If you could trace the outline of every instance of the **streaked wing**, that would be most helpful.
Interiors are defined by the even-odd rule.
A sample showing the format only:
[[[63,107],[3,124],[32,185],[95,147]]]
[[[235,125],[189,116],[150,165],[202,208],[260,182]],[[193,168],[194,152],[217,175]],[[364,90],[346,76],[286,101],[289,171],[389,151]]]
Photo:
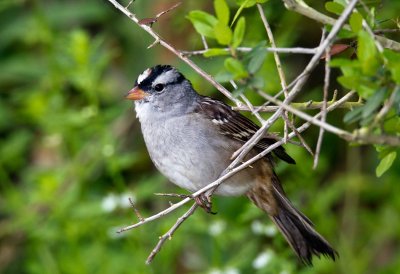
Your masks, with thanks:
[[[221,133],[222,134],[231,138],[245,143],[254,135],[259,128],[256,124],[238,112],[234,111],[230,106],[218,100],[213,99],[209,97],[202,97],[202,99],[199,103],[199,107],[202,111],[214,124],[218,126]],[[283,160],[291,164],[295,164],[295,160],[287,154],[282,146],[280,146],[273,150],[274,155]],[[267,148],[272,144],[276,142],[276,140],[269,138],[263,138],[255,147],[263,150]]]

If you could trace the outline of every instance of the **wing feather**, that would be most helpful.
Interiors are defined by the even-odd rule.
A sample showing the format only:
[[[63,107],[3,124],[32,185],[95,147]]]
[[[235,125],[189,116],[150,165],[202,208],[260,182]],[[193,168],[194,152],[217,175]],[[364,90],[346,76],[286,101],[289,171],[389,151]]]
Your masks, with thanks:
[[[234,111],[230,106],[218,100],[213,99],[209,97],[202,97],[198,106],[205,115],[218,127],[221,134],[244,143],[248,141],[256,132],[260,128],[256,124],[238,112]],[[283,147],[280,146],[272,151],[274,155],[290,164],[295,164],[295,160],[288,155]],[[271,145],[277,141],[272,138],[265,137],[258,142],[255,147],[261,150],[268,148]]]

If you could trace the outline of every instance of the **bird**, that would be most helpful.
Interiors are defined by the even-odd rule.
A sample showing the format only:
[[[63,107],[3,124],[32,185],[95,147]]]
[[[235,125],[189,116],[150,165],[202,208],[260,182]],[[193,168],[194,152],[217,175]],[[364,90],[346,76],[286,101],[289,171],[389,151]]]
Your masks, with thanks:
[[[151,159],[158,170],[174,184],[193,193],[218,179],[231,162],[232,154],[236,151],[257,132],[259,126],[223,102],[197,93],[188,79],[174,67],[169,65],[157,65],[147,69],[138,76],[133,88],[126,94],[126,99],[133,100],[137,117],[140,123],[143,137]],[[236,196],[245,195],[259,208],[265,212],[276,225],[301,262],[307,265],[312,265],[312,255],[319,257],[323,255],[335,261],[338,255],[337,251],[315,230],[311,221],[293,205],[287,197],[278,177],[274,170],[274,158],[278,158],[290,164],[295,164],[295,160],[287,154],[284,147],[280,146],[248,167],[227,178],[212,194],[223,196]],[[248,160],[273,144],[277,140],[267,135],[257,143],[243,160]],[[209,210],[209,197],[202,197],[195,201]]]

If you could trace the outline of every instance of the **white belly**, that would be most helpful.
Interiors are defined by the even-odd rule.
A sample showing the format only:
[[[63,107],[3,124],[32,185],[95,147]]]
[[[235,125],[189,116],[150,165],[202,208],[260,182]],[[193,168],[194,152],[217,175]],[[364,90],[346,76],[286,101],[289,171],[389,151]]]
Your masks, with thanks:
[[[170,180],[177,185],[192,192],[195,192],[219,178],[221,174],[230,163],[231,154],[240,146],[230,139],[221,139],[217,132],[209,129],[196,130],[197,136],[191,128],[193,126],[197,126],[192,119],[183,119],[178,117],[162,121],[158,120],[153,126],[149,126],[145,121],[141,121],[143,135],[150,155],[157,168]],[[215,193],[221,195],[233,196],[244,194],[249,188],[255,179],[247,169],[238,173],[229,178],[220,185]]]

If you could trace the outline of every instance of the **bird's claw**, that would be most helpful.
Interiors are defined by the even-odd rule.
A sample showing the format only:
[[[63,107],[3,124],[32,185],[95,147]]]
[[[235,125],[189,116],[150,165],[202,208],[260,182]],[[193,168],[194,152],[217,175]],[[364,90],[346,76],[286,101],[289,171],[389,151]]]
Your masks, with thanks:
[[[207,213],[215,215],[216,213],[217,212],[212,212],[212,204],[211,197],[208,195],[201,194],[201,195],[194,197],[194,199],[197,205],[198,205],[206,211]]]

